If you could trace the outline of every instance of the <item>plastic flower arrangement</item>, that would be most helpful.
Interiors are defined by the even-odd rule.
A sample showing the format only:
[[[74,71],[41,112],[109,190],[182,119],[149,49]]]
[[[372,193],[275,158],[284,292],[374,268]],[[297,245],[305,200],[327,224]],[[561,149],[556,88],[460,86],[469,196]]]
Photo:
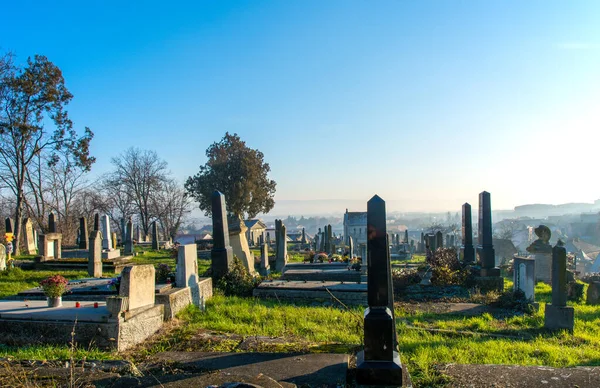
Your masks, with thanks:
[[[68,291],[68,280],[60,275],[55,275],[43,280],[39,283],[43,290],[45,295],[48,297],[54,298],[62,296],[66,292]]]

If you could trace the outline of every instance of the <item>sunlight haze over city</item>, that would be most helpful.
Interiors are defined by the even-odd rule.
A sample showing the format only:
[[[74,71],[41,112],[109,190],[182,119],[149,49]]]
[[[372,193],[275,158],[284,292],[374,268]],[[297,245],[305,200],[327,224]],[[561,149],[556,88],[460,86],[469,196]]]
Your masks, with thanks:
[[[260,149],[271,168],[270,178],[277,182],[276,200],[339,200],[339,214],[346,210],[345,200],[368,200],[374,193],[391,202],[394,211],[460,211],[460,205],[467,201],[476,206],[478,192],[491,191],[494,210],[530,203],[592,202],[600,198],[600,182],[597,178],[600,118],[600,1],[311,1],[79,2],[5,1],[0,50],[14,52],[17,64],[36,54],[44,55],[61,69],[74,98],[67,108],[78,131],[88,125],[95,134],[90,153],[98,159],[91,171],[95,177],[111,169],[111,159],[132,146],[156,151],[182,183],[206,162],[205,150],[227,132],[236,133],[252,148]],[[27,22],[13,16],[27,13]]]

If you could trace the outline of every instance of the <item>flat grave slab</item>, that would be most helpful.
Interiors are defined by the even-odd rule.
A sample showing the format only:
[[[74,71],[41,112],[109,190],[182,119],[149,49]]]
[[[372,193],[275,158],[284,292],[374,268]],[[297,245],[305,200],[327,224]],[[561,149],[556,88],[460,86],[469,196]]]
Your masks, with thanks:
[[[338,303],[338,300],[347,305],[360,305],[365,306],[367,303],[367,283],[346,283],[331,281],[295,281],[273,280],[261,283],[253,292],[253,296],[263,298],[267,298],[291,300],[312,300],[316,302],[327,302]]]
[[[63,295],[63,300],[71,300],[80,296],[89,296],[93,295],[104,296],[117,295],[117,292],[111,284],[112,278],[85,278],[83,279],[69,281],[69,286],[70,292]],[[25,298],[46,298],[41,287],[36,287],[18,293],[18,297]]]
[[[338,262],[326,263],[311,263],[306,262],[306,263],[287,263],[282,272],[286,272],[287,270],[298,269],[322,269],[320,270],[329,269],[345,269],[350,265],[347,263]]]
[[[357,282],[361,280],[361,275],[360,271],[344,269],[312,269],[308,268],[306,269],[288,269],[283,273],[282,278],[289,280],[296,280],[319,281],[323,280],[330,281]]]
[[[75,307],[75,301],[63,301],[63,307],[57,307],[49,308],[46,301],[36,300],[27,300],[25,301],[0,301],[0,319],[13,320],[62,321],[94,322],[99,323],[107,322],[110,314],[106,308],[106,303],[101,301],[95,302],[80,302],[80,308]],[[98,303],[98,308],[94,308],[94,303]]]

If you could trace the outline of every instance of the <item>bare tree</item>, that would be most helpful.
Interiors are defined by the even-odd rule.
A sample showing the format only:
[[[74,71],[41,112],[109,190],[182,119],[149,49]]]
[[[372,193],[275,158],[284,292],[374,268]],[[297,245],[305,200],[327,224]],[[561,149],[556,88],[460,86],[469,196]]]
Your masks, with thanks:
[[[152,200],[152,196],[161,190],[164,183],[168,176],[167,163],[159,158],[157,152],[131,147],[122,154],[112,159],[115,170],[110,174],[108,179],[114,187],[122,187],[130,198],[134,206],[144,233],[148,235],[151,223],[157,216]]]
[[[190,213],[191,199],[186,193],[182,185],[173,179],[166,179],[162,186],[162,189],[153,196],[153,201],[155,212],[165,234],[166,238],[174,239],[185,220],[185,217]]]

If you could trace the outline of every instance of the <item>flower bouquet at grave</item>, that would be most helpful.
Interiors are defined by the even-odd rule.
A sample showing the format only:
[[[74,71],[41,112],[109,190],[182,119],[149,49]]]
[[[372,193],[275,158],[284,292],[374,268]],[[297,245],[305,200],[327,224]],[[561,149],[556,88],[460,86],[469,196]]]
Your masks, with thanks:
[[[55,275],[43,280],[39,284],[42,288],[46,296],[50,298],[57,298],[61,296],[68,291],[68,280],[60,275]]]

